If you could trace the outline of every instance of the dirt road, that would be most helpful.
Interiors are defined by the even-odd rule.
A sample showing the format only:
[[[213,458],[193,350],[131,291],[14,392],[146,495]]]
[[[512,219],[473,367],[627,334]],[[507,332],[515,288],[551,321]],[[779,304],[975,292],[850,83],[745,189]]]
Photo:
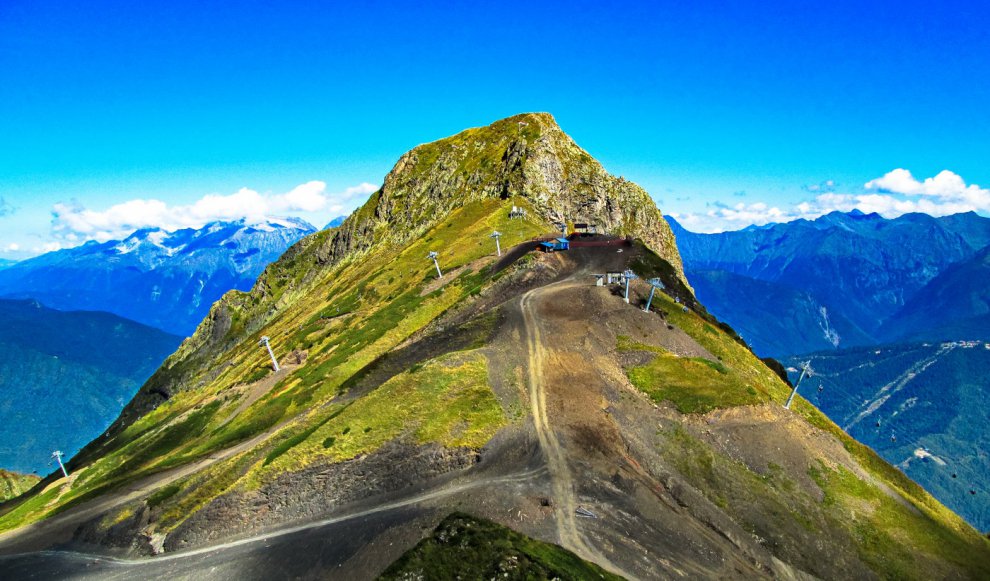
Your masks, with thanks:
[[[544,346],[537,317],[537,305],[541,299],[563,285],[573,284],[572,280],[568,279],[558,283],[532,290],[523,295],[520,303],[525,327],[528,356],[528,388],[534,424],[541,447],[544,451],[551,477],[558,538],[562,545],[587,560],[593,561],[619,575],[628,576],[598,551],[587,543],[580,531],[577,523],[576,510],[578,506],[572,474],[559,440],[551,425],[547,412],[546,391],[543,384]]]

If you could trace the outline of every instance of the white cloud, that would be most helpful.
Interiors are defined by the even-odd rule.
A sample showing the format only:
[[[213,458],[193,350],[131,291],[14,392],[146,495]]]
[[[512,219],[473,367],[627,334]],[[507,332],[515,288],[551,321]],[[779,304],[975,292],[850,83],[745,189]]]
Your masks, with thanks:
[[[185,228],[199,228],[210,222],[242,220],[254,224],[279,215],[325,211],[344,213],[353,209],[356,199],[375,191],[377,187],[367,182],[350,187],[339,193],[327,193],[325,183],[321,181],[310,181],[282,194],[263,194],[245,187],[229,195],[209,194],[189,205],[170,205],[157,199],[135,199],[114,205],[104,210],[92,210],[75,203],[56,203],[52,210],[52,235],[61,248],[92,240],[102,242],[125,237],[137,229],[155,227],[170,231]]]
[[[40,245],[36,246],[32,249],[33,253],[40,254],[57,251],[63,248],[63,246],[60,242],[54,241],[52,242],[46,242]]]
[[[671,215],[689,230],[700,232],[718,232],[743,228],[750,225],[762,225],[773,222],[786,222],[798,219],[814,219],[834,211],[848,212],[856,209],[866,213],[877,213],[887,218],[893,218],[912,212],[926,213],[936,217],[971,211],[990,213],[990,190],[974,184],[967,185],[962,177],[945,169],[935,176],[919,182],[907,169],[896,169],[863,185],[863,193],[838,193],[826,191],[809,200],[805,200],[783,209],[762,203],[728,205],[716,203],[715,208],[703,213]],[[805,190],[813,192],[826,190],[835,183],[828,181],[817,187],[804,186]]]
[[[20,245],[17,243],[10,243],[3,247],[3,251],[6,252],[16,252],[16,251],[20,250]]]

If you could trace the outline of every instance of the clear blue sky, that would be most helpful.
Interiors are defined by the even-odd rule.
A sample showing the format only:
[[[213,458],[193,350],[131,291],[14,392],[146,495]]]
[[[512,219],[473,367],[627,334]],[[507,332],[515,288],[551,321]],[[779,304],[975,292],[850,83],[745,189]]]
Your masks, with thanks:
[[[719,205],[762,202],[783,207],[814,197],[805,187],[833,179],[837,193],[863,194],[863,183],[902,167],[921,180],[947,168],[969,183],[990,187],[990,9],[987,2],[800,2],[516,3],[356,2],[349,7],[327,2],[92,2],[4,0],[0,4],[0,247],[20,246],[0,257],[23,257],[51,238],[52,206],[60,202],[98,212],[127,200],[156,198],[172,205],[189,204],[209,193],[230,194],[243,187],[278,195],[312,179],[326,182],[327,196],[364,182],[378,184],[400,154],[416,145],[523,111],[551,111],[563,128],[610,170],[644,185],[668,213],[702,213]]]

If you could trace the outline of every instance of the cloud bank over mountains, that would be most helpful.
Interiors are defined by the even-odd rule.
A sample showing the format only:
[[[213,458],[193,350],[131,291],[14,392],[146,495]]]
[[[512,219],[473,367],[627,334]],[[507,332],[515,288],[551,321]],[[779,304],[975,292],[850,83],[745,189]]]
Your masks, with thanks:
[[[762,202],[729,204],[715,203],[712,209],[702,213],[671,214],[688,230],[706,233],[740,229],[750,225],[762,225],[804,219],[811,220],[833,211],[849,212],[855,209],[867,213],[875,212],[887,218],[894,218],[907,213],[918,212],[939,216],[971,211],[990,213],[990,189],[973,184],[967,185],[962,177],[949,170],[943,170],[935,176],[919,181],[906,169],[898,168],[865,183],[860,193],[840,193],[832,180],[803,188],[810,193],[819,193],[812,199],[799,202],[787,207],[773,206]]]
[[[229,195],[209,194],[188,205],[171,205],[158,199],[135,199],[117,204],[103,210],[93,210],[74,202],[55,204],[52,210],[51,230],[54,241],[47,250],[73,246],[92,240],[100,242],[123,238],[138,229],[157,227],[169,231],[185,228],[200,228],[211,222],[243,220],[250,224],[261,223],[271,218],[299,213],[326,212],[336,215],[348,213],[378,188],[373,184],[363,183],[347,188],[341,192],[328,193],[326,182],[310,181],[281,194],[261,193],[245,187]]]

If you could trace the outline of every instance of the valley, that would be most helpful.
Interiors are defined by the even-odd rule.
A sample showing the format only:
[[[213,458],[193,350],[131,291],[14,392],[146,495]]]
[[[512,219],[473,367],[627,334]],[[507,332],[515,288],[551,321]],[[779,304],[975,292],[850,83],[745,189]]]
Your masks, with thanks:
[[[784,360],[792,367],[803,361],[810,361],[815,373],[800,387],[804,396],[836,421],[852,436],[869,446],[981,530],[990,530],[990,519],[987,480],[990,476],[990,460],[984,452],[989,444],[984,428],[990,421],[981,402],[990,395],[985,370],[990,363],[990,350],[983,341],[953,341],[955,342],[900,344],[809,354]]]

